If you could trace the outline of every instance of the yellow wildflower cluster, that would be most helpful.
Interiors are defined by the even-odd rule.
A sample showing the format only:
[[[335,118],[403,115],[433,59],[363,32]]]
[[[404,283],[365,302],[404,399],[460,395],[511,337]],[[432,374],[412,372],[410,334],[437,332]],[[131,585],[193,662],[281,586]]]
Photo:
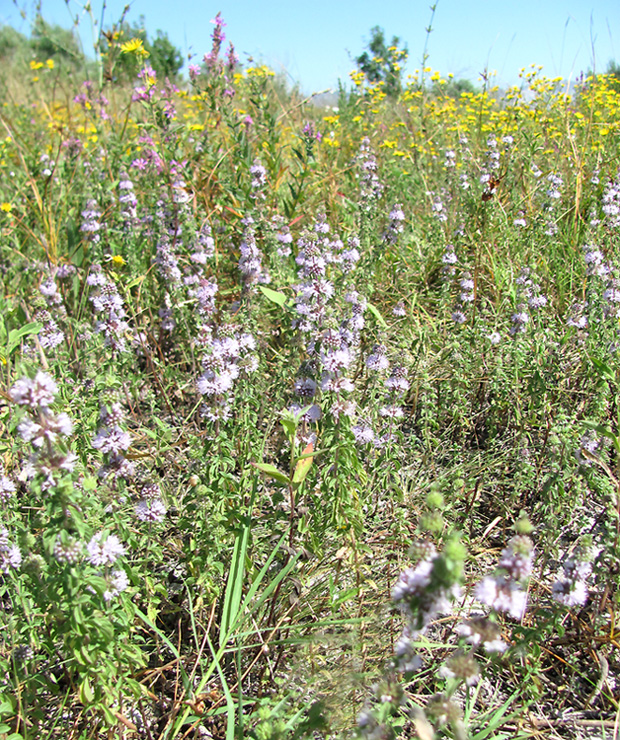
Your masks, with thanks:
[[[133,38],[129,41],[124,43],[120,45],[121,53],[126,54],[133,54],[140,58],[148,58],[149,53],[144,47],[142,39],[138,38]]]
[[[377,146],[395,157],[402,157],[405,151],[414,151],[419,156],[437,157],[441,151],[455,146],[460,137],[514,136],[517,132],[531,130],[531,139],[540,142],[543,154],[557,156],[558,148],[566,139],[567,133],[579,143],[578,149],[595,152],[602,151],[606,140],[620,132],[620,95],[617,91],[617,81],[606,74],[587,80],[577,92],[569,91],[567,82],[559,77],[548,78],[542,75],[540,65],[521,70],[522,84],[502,91],[493,83],[493,72],[483,75],[479,91],[455,93],[451,88],[453,75],[444,76],[428,67],[410,76],[397,104],[392,99],[387,103],[383,83],[376,83],[363,89],[357,114],[352,119],[369,137],[376,133]],[[360,73],[352,73],[351,78],[358,89],[363,87],[364,79]]]
[[[262,78],[275,77],[275,72],[265,65],[258,65],[260,66],[252,67],[248,68],[245,73],[245,76],[249,78]]]
[[[615,78],[601,74],[586,80],[575,91],[560,77],[545,77],[539,65],[521,70],[519,84],[500,91],[494,83],[493,72],[482,75],[477,87],[461,90],[451,74],[444,75],[428,66],[411,74],[398,99],[388,97],[385,81],[369,83],[364,73],[358,70],[350,74],[353,85],[350,104],[339,111],[327,109],[311,116],[320,129],[314,153],[335,160],[342,156],[349,157],[361,138],[368,135],[383,158],[390,159],[401,173],[414,162],[443,167],[443,155],[466,137],[475,147],[484,146],[488,137],[513,137],[517,142],[511,152],[525,156],[531,153],[518,150],[525,140],[535,142],[540,155],[556,161],[562,156],[571,157],[577,167],[581,167],[579,158],[591,152],[600,159],[603,152],[620,135],[620,96]],[[36,103],[27,114],[40,117],[49,132],[48,153],[51,158],[61,142],[74,135],[84,148],[95,151],[104,146],[108,136],[120,127],[124,136],[122,148],[128,158],[144,158],[144,145],[138,141],[152,121],[145,121],[134,105],[129,114],[120,93],[106,111],[108,118],[100,117],[95,93],[78,103]],[[275,72],[265,65],[256,65],[234,74],[229,86],[235,87],[235,95],[226,101],[234,118],[256,137],[263,121],[261,107],[269,97]],[[220,114],[213,111],[213,93],[197,87],[174,92],[174,115],[190,137],[216,129],[223,152],[235,145],[234,137],[220,122]],[[301,127],[288,114],[276,121],[278,146],[295,146]],[[122,53],[144,58],[146,53],[142,39],[135,38],[119,45]],[[55,67],[52,59],[44,62],[34,60],[29,64],[34,73]],[[391,61],[404,59],[405,54],[392,46],[386,55]],[[13,160],[0,141],[0,167]],[[155,79],[148,76],[140,82],[148,89],[154,87]],[[255,144],[273,157],[272,150],[261,140]],[[456,170],[464,164],[456,161]]]

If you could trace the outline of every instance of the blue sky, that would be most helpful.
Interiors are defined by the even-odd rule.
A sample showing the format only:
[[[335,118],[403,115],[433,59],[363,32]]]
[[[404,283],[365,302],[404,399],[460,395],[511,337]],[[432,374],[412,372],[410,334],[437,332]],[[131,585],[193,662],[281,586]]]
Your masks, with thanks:
[[[388,39],[397,34],[410,50],[409,72],[420,65],[430,14],[430,0],[217,0],[132,0],[128,18],[132,22],[144,14],[148,33],[154,37],[156,29],[165,30],[173,43],[197,62],[210,47],[211,20],[220,10],[226,22],[227,39],[232,41],[243,62],[250,56],[288,74],[307,93],[337,86],[338,79],[348,80],[348,74],[355,66],[352,58],[362,52],[375,24],[384,28]],[[604,71],[610,58],[620,62],[620,8],[617,0],[438,0],[432,31],[428,40],[429,65],[443,74],[453,73],[457,77],[466,77],[476,82],[483,69],[496,70],[498,85],[516,84],[520,68],[542,63],[545,74],[572,79],[595,64],[598,71]],[[28,34],[35,2],[31,0],[0,0],[0,23],[8,23]],[[65,0],[41,0],[44,18],[67,27],[72,24]],[[90,22],[81,3],[70,0],[68,6],[81,20],[81,33],[86,53],[92,49]],[[126,0],[107,0],[104,28],[120,17]],[[99,18],[103,0],[91,0],[94,12]],[[19,9],[26,11],[27,20],[20,17]]]

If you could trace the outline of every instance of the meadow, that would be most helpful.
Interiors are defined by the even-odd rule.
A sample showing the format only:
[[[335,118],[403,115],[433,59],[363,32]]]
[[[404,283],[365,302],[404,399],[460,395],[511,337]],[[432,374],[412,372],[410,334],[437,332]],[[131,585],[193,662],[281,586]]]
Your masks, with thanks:
[[[583,76],[573,88],[534,67],[521,71],[521,85],[500,92],[486,75],[477,89],[455,93],[452,80],[425,66],[394,93],[358,69],[335,107],[322,108],[289,89],[264,65],[240,67],[217,16],[210,50],[184,83],[157,78],[141,40],[111,36],[99,78],[68,78],[53,59],[33,58],[0,108],[0,738],[8,740],[112,738],[254,738],[258,740],[316,738],[616,738],[620,724],[619,659],[614,609],[620,602],[620,252],[620,91],[614,75]],[[114,83],[113,60],[134,59],[134,81]],[[392,70],[403,60],[390,46]]]

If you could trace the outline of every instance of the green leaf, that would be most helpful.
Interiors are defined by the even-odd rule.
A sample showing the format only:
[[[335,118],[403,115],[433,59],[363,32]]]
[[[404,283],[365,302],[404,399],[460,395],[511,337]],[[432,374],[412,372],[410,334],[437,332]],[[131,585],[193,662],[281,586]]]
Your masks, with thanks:
[[[214,671],[218,670],[225,694],[228,690],[225,677],[221,672],[220,660],[226,651],[226,645],[240,619],[247,613],[253,613],[260,609],[261,607],[282,582],[296,566],[301,553],[297,553],[277,574],[262,592],[260,596],[254,601],[256,595],[261,584],[268,573],[281,546],[288,537],[288,533],[285,533],[273,549],[259,573],[252,583],[224,640],[224,644],[216,652],[207,634],[207,641],[213,655],[212,663],[204,670],[200,683],[194,689],[194,693],[200,693],[206,685]],[[185,719],[190,711],[188,707],[184,712],[180,714],[175,723],[175,729],[179,728],[185,723]],[[145,616],[136,608],[138,614],[145,622]],[[173,654],[178,655],[176,648],[172,647]],[[231,707],[226,710],[232,716]],[[163,636],[164,641],[168,644],[169,640]],[[182,676],[185,671],[181,665]]]
[[[286,304],[287,300],[287,296],[283,293],[276,291],[261,285],[258,286],[258,287],[268,300],[282,307]]]
[[[242,596],[245,571],[245,560],[248,546],[251,527],[251,516],[246,516],[243,526],[236,537],[223,606],[220,630],[220,647],[227,638],[229,630],[234,623],[238,614]]]
[[[14,329],[9,332],[7,351],[7,355],[10,355],[16,348],[19,345],[22,338],[27,335],[39,333],[42,328],[42,324],[38,322],[31,322],[18,329]]]
[[[611,367],[602,361],[592,356],[591,360],[594,367],[599,376],[608,380],[615,381],[617,377]]]
[[[73,618],[75,626],[81,626],[84,622],[84,620],[82,612],[79,606],[73,606]]]
[[[93,625],[96,629],[108,643],[112,642],[114,638],[114,627],[112,623],[109,619],[99,616],[96,620],[94,625]]]
[[[86,706],[92,703],[94,699],[94,693],[89,681],[86,677],[80,686],[79,690],[79,694],[80,702],[85,706]]]
[[[154,416],[153,421],[162,433],[156,437],[166,441],[170,441],[172,434],[172,430],[170,426],[156,416]]]
[[[15,699],[10,695],[0,695],[0,716],[10,716],[14,714],[16,709],[16,704]]]
[[[378,309],[372,304],[368,303],[367,306],[368,309],[375,317],[380,326],[387,329],[387,324]]]
[[[84,490],[88,491],[92,491],[96,490],[97,486],[97,481],[93,476],[89,476],[84,478],[82,483]]]
[[[300,485],[305,479],[309,471],[313,461],[313,456],[309,453],[313,453],[313,445],[309,444],[305,449],[302,457],[298,459],[293,476],[293,484]]]
[[[101,597],[108,589],[108,584],[105,578],[98,576],[92,575],[94,576],[89,576],[86,580],[89,586],[97,592]],[[74,617],[76,616],[74,613]],[[77,618],[76,621],[77,624]]]
[[[288,418],[282,418],[281,423],[286,433],[289,438],[294,438],[298,425],[294,419]]]
[[[213,661],[218,672],[226,700],[227,725],[226,732],[226,740],[234,740],[235,736],[235,724],[236,706],[231,693],[225,674],[222,669],[220,661],[221,654],[216,651],[207,633],[206,638],[213,657]]]
[[[146,277],[146,275],[141,275],[134,279],[130,282],[127,284],[126,289],[128,290],[143,282]]]
[[[302,418],[313,406],[309,405],[294,413],[294,412],[287,410],[280,412],[281,422],[289,437],[293,437]]]
[[[290,482],[289,476],[284,473],[277,468],[273,465],[265,463],[253,463],[251,464],[265,474],[274,479],[283,485],[288,485]]]

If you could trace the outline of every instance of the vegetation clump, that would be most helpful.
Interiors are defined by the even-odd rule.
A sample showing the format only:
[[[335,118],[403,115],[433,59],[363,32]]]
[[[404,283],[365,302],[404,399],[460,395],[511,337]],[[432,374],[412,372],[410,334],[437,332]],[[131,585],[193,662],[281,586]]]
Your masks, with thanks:
[[[500,93],[486,77],[479,88],[464,89],[425,66],[405,80],[396,65],[406,52],[374,29],[372,57],[362,55],[336,110],[320,110],[284,88],[266,65],[241,66],[218,13],[209,51],[179,80],[180,58],[163,35],[152,41],[123,21],[106,35],[97,65],[67,71],[79,55],[72,38],[40,23],[27,44],[7,28],[0,31],[0,53],[21,81],[0,111],[0,735],[13,740],[43,738],[426,738],[575,737],[616,727],[618,714],[616,617],[620,567],[620,264],[617,247],[620,224],[620,99],[614,74],[586,77],[573,92],[535,67],[521,71],[520,84]]]

